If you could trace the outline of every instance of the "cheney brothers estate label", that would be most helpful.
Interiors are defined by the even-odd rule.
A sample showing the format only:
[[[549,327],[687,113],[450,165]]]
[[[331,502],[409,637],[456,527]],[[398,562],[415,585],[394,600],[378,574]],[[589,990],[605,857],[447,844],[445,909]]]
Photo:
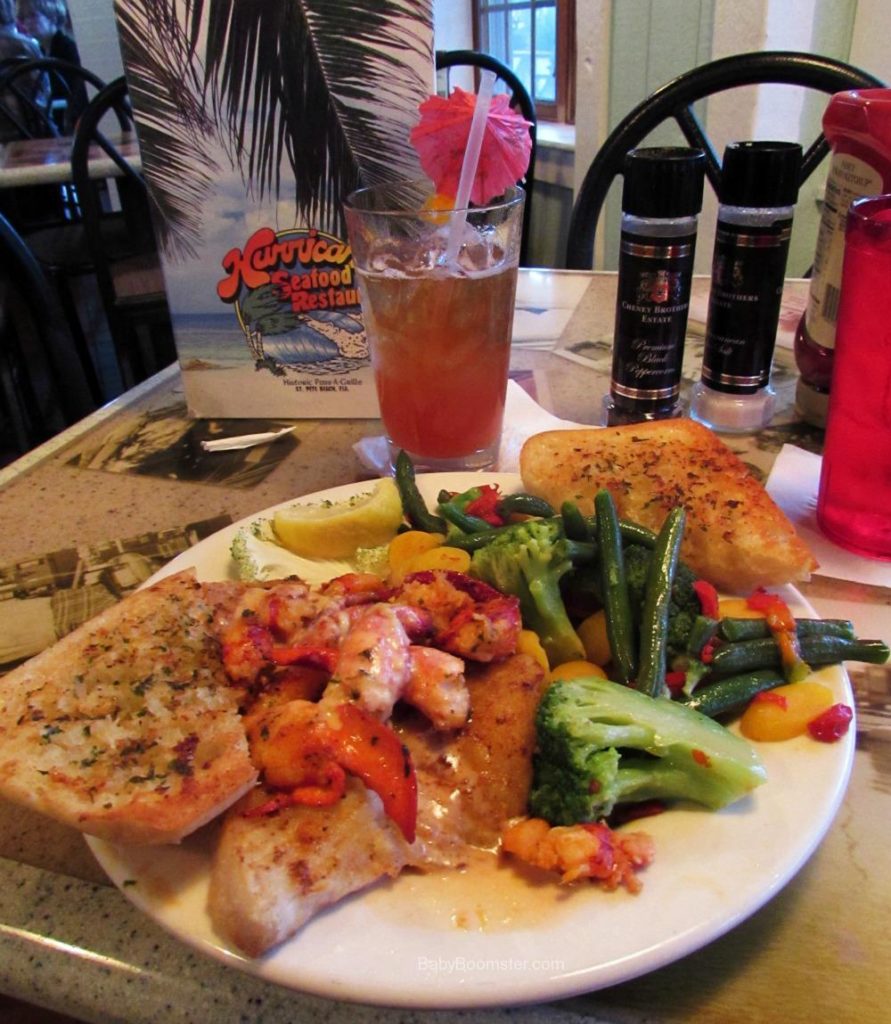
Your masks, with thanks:
[[[695,244],[695,233],[673,237],[651,237],[623,232],[621,243],[621,268],[619,277],[611,389],[611,395],[616,408],[629,413],[654,414],[671,409],[678,400]]]

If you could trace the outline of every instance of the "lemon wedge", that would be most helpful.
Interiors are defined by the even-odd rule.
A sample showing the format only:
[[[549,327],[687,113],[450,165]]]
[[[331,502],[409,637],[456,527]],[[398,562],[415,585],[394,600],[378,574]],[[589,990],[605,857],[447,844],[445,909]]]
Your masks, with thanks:
[[[272,524],[276,538],[288,550],[305,557],[336,559],[350,558],[358,548],[368,548],[386,544],[395,536],[403,520],[403,509],[397,486],[392,478],[384,478],[370,492],[358,495],[344,501],[302,505],[294,504],[274,513]]]

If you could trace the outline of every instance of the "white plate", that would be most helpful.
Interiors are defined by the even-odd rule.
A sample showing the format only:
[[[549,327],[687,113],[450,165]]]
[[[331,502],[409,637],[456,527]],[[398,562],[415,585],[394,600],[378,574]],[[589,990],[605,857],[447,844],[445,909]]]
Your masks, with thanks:
[[[474,867],[466,872],[428,876],[407,875],[354,896],[312,920],[297,936],[263,959],[249,960],[227,948],[213,932],[205,910],[212,828],[178,846],[147,850],[117,847],[91,838],[90,845],[103,867],[131,901],[183,941],[236,967],[297,990],[348,1001],[422,1008],[503,1006],[565,997],[620,983],[675,961],[719,937],[761,907],[795,875],[825,834],[841,802],[853,759],[854,730],[841,742],[826,745],[806,738],[759,746],[770,779],[752,795],[725,811],[675,810],[643,821],[640,827],[655,837],[656,861],[641,875],[645,887],[638,896],[583,885],[570,891],[529,884],[508,868]],[[230,576],[229,546],[237,523],[193,547],[166,566],[163,575],[194,565],[203,580]],[[475,483],[498,482],[506,492],[518,488],[519,477],[509,474],[433,474],[418,478],[422,492],[431,503],[441,487],[459,491]],[[819,674],[840,700],[854,706],[845,671],[829,668]],[[344,569],[335,562],[306,562],[305,578],[320,581]],[[302,500],[340,499],[369,490],[367,483],[336,488]],[[793,588],[782,593],[798,614],[815,614]]]

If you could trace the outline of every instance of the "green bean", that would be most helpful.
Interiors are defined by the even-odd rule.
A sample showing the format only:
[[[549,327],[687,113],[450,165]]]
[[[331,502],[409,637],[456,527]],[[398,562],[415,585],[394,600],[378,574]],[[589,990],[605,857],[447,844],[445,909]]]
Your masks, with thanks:
[[[553,508],[545,499],[526,493],[517,493],[502,497],[496,505],[496,511],[503,519],[512,514],[520,514],[544,518],[552,518],[555,514]]]
[[[492,526],[484,519],[467,513],[455,505],[448,502],[439,504],[438,510],[443,518],[466,534],[473,534],[492,530]]]
[[[640,646],[639,667],[636,688],[642,692],[654,697],[662,695],[665,685],[666,659],[666,647],[670,598],[684,529],[686,514],[682,507],[675,507],[668,515],[657,537],[648,571],[640,627]]]
[[[741,708],[760,692],[774,688],[785,683],[783,672],[775,669],[763,669],[727,677],[698,688],[694,693],[679,702],[709,717],[715,717]]]
[[[717,620],[703,615],[697,615],[691,628],[687,644],[687,653],[698,659],[707,643],[716,636],[719,624]]]
[[[587,519],[583,516],[575,502],[565,500],[561,507],[561,515],[565,536],[570,539],[582,541],[590,541],[594,535]]]
[[[848,661],[858,661],[883,665],[889,658],[889,647],[883,641],[852,639],[846,637],[813,635],[801,637],[799,643],[801,657],[809,666],[820,666]],[[782,666],[781,651],[773,638],[769,637],[723,644],[715,650],[711,667],[713,674],[721,676],[762,669]]]
[[[425,532],[446,534],[447,526],[444,520],[430,513],[416,483],[414,467],[406,451],[400,451],[395,462],[395,479],[400,495],[404,514],[413,527]]]
[[[567,539],[563,542],[566,555],[574,566],[585,565],[593,563],[597,557],[598,549],[595,543],[588,541],[579,541]]]
[[[606,628],[611,654],[612,665],[618,681],[627,684],[633,683],[637,670],[635,632],[624,565],[621,537],[614,502],[608,490],[600,490],[594,500],[596,515],[595,521],[597,541],[600,553],[601,581],[605,613]]]
[[[656,534],[645,526],[619,518],[619,529],[624,543],[637,543],[652,549],[656,540]],[[596,536],[596,516],[585,517],[589,528]]]
[[[453,533],[448,536],[448,545],[472,552],[490,543],[500,534],[512,528],[513,524],[501,527],[491,527],[471,533]]]
[[[735,618],[731,617],[720,620],[719,633],[724,640],[733,642],[770,637],[771,632],[766,620],[761,618]],[[814,635],[831,635],[853,639],[855,635],[853,625],[849,620],[833,619],[796,619],[796,632],[799,637]]]
[[[652,549],[655,545],[657,537],[655,532],[646,527],[628,520],[620,519],[619,526],[623,541],[627,543],[637,543]]]

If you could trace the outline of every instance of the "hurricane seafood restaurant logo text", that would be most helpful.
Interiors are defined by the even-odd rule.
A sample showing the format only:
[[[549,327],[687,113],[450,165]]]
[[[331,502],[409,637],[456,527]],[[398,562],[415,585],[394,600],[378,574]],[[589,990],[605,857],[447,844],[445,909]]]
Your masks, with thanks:
[[[237,303],[242,286],[252,291],[265,285],[273,285],[281,300],[289,302],[295,312],[341,308],[358,305],[358,294],[353,282],[353,268],[349,244],[333,236],[320,233],[316,228],[278,233],[266,226],[254,232],[247,241],[243,249],[233,247],[220,261],[228,276],[217,283],[217,293],[222,302]],[[299,268],[293,274],[285,268]]]

